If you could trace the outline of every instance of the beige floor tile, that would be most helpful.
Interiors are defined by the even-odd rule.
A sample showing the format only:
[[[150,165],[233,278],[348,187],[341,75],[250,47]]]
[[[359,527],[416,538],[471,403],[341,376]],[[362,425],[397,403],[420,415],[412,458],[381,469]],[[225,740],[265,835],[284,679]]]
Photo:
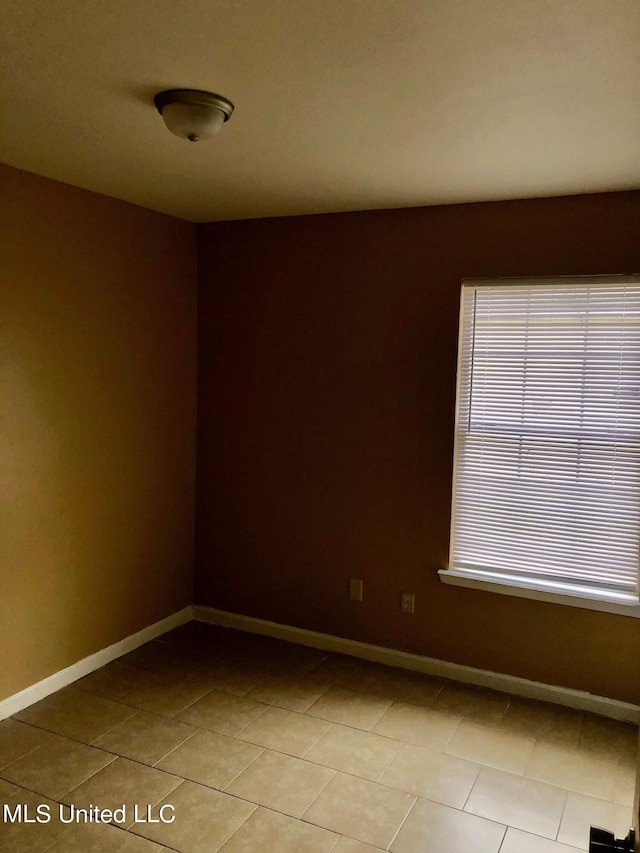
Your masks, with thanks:
[[[291,711],[304,712],[327,690],[329,685],[316,684],[311,680],[286,676],[276,676],[264,681],[247,694],[249,698],[274,706],[278,706]]]
[[[126,665],[146,670],[159,674],[167,674],[171,673],[178,674],[185,678],[199,668],[202,664],[202,651],[196,647],[187,647],[164,643],[158,640],[152,640],[118,659]]]
[[[175,716],[209,692],[209,688],[195,681],[187,681],[180,676],[174,674],[156,675],[147,682],[122,696],[120,701],[137,709],[145,710],[167,716]]]
[[[446,753],[519,775],[523,775],[534,748],[535,740],[506,731],[501,728],[464,719],[443,751]]]
[[[568,846],[521,831],[510,827],[507,831],[500,853],[576,853],[576,848]]]
[[[225,788],[262,753],[262,748],[229,737],[205,730],[199,730],[196,734],[168,755],[156,765],[157,769],[221,790]]]
[[[390,847],[391,853],[416,853],[416,851],[427,851],[435,853],[498,853],[506,830],[506,826],[426,800],[419,799],[414,806]]]
[[[458,716],[408,704],[394,702],[372,729],[374,733],[383,735],[415,745],[435,750],[442,751],[455,732],[462,718]]]
[[[619,765],[622,766],[634,768],[637,768],[640,757],[640,745],[639,743],[638,750],[621,756],[618,761]]]
[[[173,644],[169,645],[157,639],[146,643],[117,659],[122,663],[156,673],[164,672],[171,668],[175,660],[174,655],[189,652],[183,648],[176,648]]]
[[[248,669],[259,670],[265,674],[273,674],[277,671],[282,672],[282,657],[283,651],[286,647],[286,643],[277,639],[256,635],[245,635],[243,642],[239,644],[225,656],[225,660],[230,662],[239,669],[247,668]]]
[[[305,712],[309,715],[356,728],[368,730],[374,727],[391,704],[391,700],[386,700],[370,695],[338,687],[331,687]]]
[[[338,725],[334,725],[331,729],[305,756],[305,760],[348,773],[374,782],[378,780],[402,747],[401,742],[367,732]]]
[[[614,783],[613,801],[619,804],[629,806],[633,805],[637,773],[637,766],[635,762],[633,763],[620,762],[617,768]]]
[[[498,722],[505,716],[511,698],[506,694],[498,692],[461,684],[446,683],[431,705],[433,710],[449,713],[481,722]]]
[[[325,650],[313,648],[291,643],[287,643],[288,648],[287,652],[282,659],[286,667],[281,674],[293,677],[302,677],[307,675],[312,672],[328,658],[328,654]]]
[[[263,672],[275,675],[302,677],[312,671],[327,658],[327,653],[321,650],[282,641],[274,641],[278,644],[268,649],[257,648],[250,651],[248,658],[251,663],[260,667]]]
[[[286,643],[285,641],[275,638],[255,633],[231,629],[228,635],[229,642],[226,643],[229,655],[241,656],[245,659],[254,660],[259,657],[262,660],[279,652]]]
[[[259,807],[222,847],[222,853],[256,853],[256,851],[278,851],[278,853],[330,853],[334,848],[338,836],[329,831],[270,810]]]
[[[277,708],[270,707],[254,721],[235,736],[239,739],[249,742],[297,757],[302,757],[332,728],[330,723],[301,714]]]
[[[389,667],[378,677],[368,689],[370,693],[385,698],[421,706],[430,706],[445,684],[440,680],[420,673]]]
[[[29,725],[13,719],[6,719],[0,722],[0,768],[9,764],[40,746],[53,737],[52,733]]]
[[[148,805],[153,806],[175,789],[182,781],[181,779],[124,758],[117,758],[113,762],[64,796],[62,801],[80,808],[87,808],[90,804],[103,809],[115,809],[125,806],[125,828],[130,827],[134,820],[134,806],[137,806],[138,812],[145,812]]]
[[[582,712],[552,704],[519,697],[513,697],[501,724],[506,729],[525,736],[553,743],[561,743],[576,747],[579,738],[583,717]]]
[[[252,802],[294,817],[300,817],[323,790],[334,775],[334,771],[280,753],[265,751],[226,788],[227,792]]]
[[[413,796],[375,783],[344,774],[338,773],[304,815],[304,820],[371,845],[386,849],[393,839],[415,801]]]
[[[52,835],[53,823],[2,826],[2,853],[86,853],[158,853],[176,850],[266,850],[265,839],[278,838],[279,850],[360,853],[425,849],[436,853],[447,838],[447,853],[455,853],[473,824],[473,851],[484,853],[483,829],[487,831],[487,851],[495,851],[493,831],[511,822],[499,853],[561,853],[586,849],[589,824],[599,824],[626,836],[631,820],[637,727],[556,706],[446,682],[441,691],[437,679],[241,632],[209,626],[193,631],[184,625],[165,639],[155,640],[0,724],[0,800],[34,806],[56,796],[78,805],[127,806],[131,821],[134,800],[144,813],[148,804],[182,802],[187,815],[179,832],[158,824],[136,824],[132,832],[106,825],[59,825],[67,835]],[[464,805],[460,777],[451,762],[481,771]],[[226,815],[212,831],[209,816],[213,808]],[[461,811],[437,804],[453,797]],[[429,798],[409,810],[416,793]],[[404,808],[391,835],[390,826]]]
[[[93,746],[148,765],[153,765],[199,730],[194,727],[172,719],[141,711],[93,742]]]
[[[72,688],[64,688],[15,715],[19,720],[42,728],[60,735],[84,742],[89,743],[134,714],[134,710],[111,700],[83,693]]]
[[[33,823],[4,821],[2,825],[0,840],[0,850],[4,853],[42,853],[50,848],[62,835],[66,828],[58,819],[59,804],[41,795],[27,791],[21,790],[18,797],[10,804],[13,810],[17,804],[23,805],[29,818],[37,820],[38,814],[35,809],[41,808],[40,816],[43,820],[49,814],[49,822],[37,822]]]
[[[577,748],[591,753],[600,758],[622,758],[630,756],[635,758],[638,745],[638,727],[632,724],[605,718],[585,713]]]
[[[47,853],[161,853],[162,849],[160,845],[109,824],[80,824],[70,825],[63,836]]]
[[[160,810],[165,806],[173,806],[175,819],[172,823],[160,823],[138,824],[131,831],[184,853],[215,853],[236,832],[255,810],[254,805],[192,782],[184,782],[161,802],[153,812],[153,816],[157,819]],[[172,812],[165,810],[165,814],[168,818]]]
[[[464,805],[480,770],[480,766],[469,761],[411,745],[405,745],[401,751],[381,778],[379,783],[429,799],[435,802],[461,809]]]
[[[199,684],[209,689],[213,689],[239,696],[244,696],[255,687],[264,681],[266,676],[265,671],[256,665],[251,665],[247,663],[241,664],[224,660],[213,664],[205,666],[197,670],[189,680]]]
[[[343,836],[331,853],[382,853],[382,848],[372,846],[348,837]]]
[[[216,691],[211,691],[177,716],[182,721],[232,737],[267,710],[267,706],[247,699]]]
[[[126,693],[148,681],[155,676],[151,672],[128,665],[116,660],[80,679],[73,684],[76,689],[105,698],[116,700]]]
[[[539,740],[536,744],[526,768],[525,775],[530,778],[591,796],[607,800],[612,800],[618,768],[617,763],[600,759],[589,753],[579,752],[574,748]]]
[[[589,828],[593,825],[605,828],[615,833],[617,837],[625,837],[632,825],[632,812],[631,808],[575,793],[569,791],[557,838],[559,842],[584,850],[588,849]]]
[[[56,800],[100,770],[113,761],[115,757],[98,749],[61,737],[55,737],[0,771],[5,779],[29,790]]]
[[[502,771],[483,767],[464,808],[465,812],[476,814],[482,817],[551,839],[555,838],[560,823],[567,794],[564,790],[536,781]]]
[[[375,663],[346,655],[332,654],[309,673],[309,677],[319,683],[323,683],[357,691],[366,690],[387,668]]]
[[[308,689],[317,691],[321,695],[331,687],[339,686],[342,687],[343,685],[334,683],[335,674],[328,672],[323,669],[322,665],[316,667],[307,674],[302,677],[298,677],[297,680]]]

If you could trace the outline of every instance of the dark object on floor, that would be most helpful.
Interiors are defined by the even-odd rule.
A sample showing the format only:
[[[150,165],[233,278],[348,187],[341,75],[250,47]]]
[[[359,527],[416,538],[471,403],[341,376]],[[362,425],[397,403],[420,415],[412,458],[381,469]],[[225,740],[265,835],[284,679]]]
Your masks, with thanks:
[[[615,851],[622,851],[622,853],[633,853],[635,845],[635,831],[631,829],[626,839],[616,839],[613,833],[597,827],[591,827],[590,836],[589,853],[615,853]]]

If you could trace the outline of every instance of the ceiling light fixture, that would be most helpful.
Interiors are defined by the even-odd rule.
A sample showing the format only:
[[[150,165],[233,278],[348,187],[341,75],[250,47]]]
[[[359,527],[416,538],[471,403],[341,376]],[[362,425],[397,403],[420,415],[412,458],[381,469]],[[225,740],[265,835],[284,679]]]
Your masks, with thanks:
[[[234,105],[227,99],[220,95],[200,90],[182,89],[174,89],[161,92],[155,95],[154,102],[169,131],[182,138],[195,142],[209,138],[216,134],[233,113]]]

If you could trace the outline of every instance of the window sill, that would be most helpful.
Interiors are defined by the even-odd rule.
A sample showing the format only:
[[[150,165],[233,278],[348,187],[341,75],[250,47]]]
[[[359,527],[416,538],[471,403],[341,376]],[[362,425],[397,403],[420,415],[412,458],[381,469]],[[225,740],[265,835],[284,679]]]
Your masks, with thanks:
[[[507,595],[543,601],[575,607],[607,612],[630,617],[640,618],[640,604],[637,597],[630,594],[598,591],[585,587],[554,582],[534,581],[470,569],[449,569],[437,571],[443,583]]]

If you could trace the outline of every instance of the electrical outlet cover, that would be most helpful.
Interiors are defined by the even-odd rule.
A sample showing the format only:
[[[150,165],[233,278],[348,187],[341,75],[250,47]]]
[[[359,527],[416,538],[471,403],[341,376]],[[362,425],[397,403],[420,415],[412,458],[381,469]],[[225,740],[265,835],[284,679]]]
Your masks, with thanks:
[[[361,579],[357,579],[351,578],[349,584],[349,596],[351,600],[359,601],[363,601],[363,582]]]
[[[401,595],[401,612],[410,614],[414,614],[414,593],[403,592]]]

